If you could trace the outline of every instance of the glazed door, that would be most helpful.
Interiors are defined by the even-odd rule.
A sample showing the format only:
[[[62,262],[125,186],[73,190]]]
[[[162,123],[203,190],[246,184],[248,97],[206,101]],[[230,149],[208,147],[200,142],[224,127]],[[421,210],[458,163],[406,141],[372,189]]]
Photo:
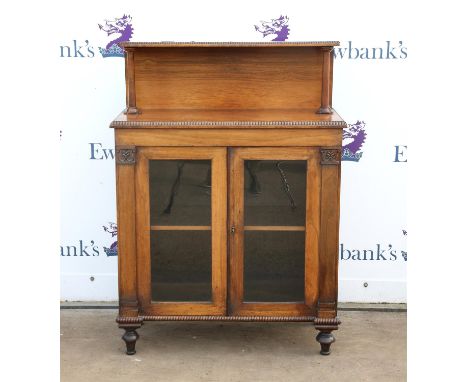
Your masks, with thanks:
[[[318,273],[320,185],[320,165],[318,149],[308,148],[276,148],[236,148],[230,150],[229,161],[230,172],[229,211],[230,241],[229,314],[249,316],[259,315],[268,316],[301,316],[314,314],[318,291]]]
[[[201,147],[191,148],[143,147],[137,149],[136,186],[136,211],[138,298],[145,314],[152,315],[226,315],[227,282],[226,257],[227,237],[226,227],[227,211],[227,176],[226,149]]]

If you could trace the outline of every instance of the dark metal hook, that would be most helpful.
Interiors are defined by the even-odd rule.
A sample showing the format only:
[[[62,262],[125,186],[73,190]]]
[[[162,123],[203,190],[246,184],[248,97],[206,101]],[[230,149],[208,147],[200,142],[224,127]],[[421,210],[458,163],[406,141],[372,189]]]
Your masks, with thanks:
[[[295,210],[297,206],[291,192],[290,187],[283,169],[282,169],[280,165],[284,162],[278,162],[277,161],[276,166],[280,174],[284,192],[285,192],[288,197],[290,204],[292,210]]]
[[[180,184],[180,182],[183,170],[185,163],[181,162],[177,164],[177,176],[171,188],[171,192],[169,201],[167,206],[162,213],[166,214],[170,214],[174,201],[175,195],[177,194]]]

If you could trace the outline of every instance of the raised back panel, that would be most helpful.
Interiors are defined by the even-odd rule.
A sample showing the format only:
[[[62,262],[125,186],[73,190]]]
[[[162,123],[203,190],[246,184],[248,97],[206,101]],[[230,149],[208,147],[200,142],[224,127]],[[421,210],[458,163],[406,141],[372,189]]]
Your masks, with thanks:
[[[159,47],[135,49],[134,58],[136,104],[139,110],[154,109],[310,109],[320,108],[322,79],[322,55],[319,47],[185,47],[172,48]]]

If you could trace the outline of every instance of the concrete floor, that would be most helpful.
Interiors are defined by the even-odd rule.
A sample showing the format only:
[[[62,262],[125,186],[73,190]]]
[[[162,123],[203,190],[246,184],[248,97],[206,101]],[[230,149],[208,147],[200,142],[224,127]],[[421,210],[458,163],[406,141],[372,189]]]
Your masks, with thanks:
[[[316,331],[310,323],[160,322],[148,322],[139,330],[140,338],[137,342],[135,355],[127,356],[124,352],[125,344],[120,338],[124,331],[117,328],[115,321],[117,311],[113,309],[63,309],[61,313],[61,382],[84,381],[147,381],[182,382],[201,381],[206,382],[243,381],[267,382],[276,381],[286,382],[335,381],[406,381],[406,312],[339,311],[342,324],[335,333],[336,341],[332,346],[332,355],[322,357],[319,353],[320,346],[315,340]]]

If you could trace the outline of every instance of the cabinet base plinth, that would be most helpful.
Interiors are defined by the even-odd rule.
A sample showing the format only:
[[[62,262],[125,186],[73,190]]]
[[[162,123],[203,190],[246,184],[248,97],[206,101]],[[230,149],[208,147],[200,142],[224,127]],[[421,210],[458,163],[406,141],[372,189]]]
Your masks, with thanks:
[[[125,333],[122,337],[126,344],[127,349],[126,354],[131,355],[136,354],[135,347],[136,342],[139,336],[136,330],[142,326],[144,321],[217,321],[250,322],[312,322],[319,332],[315,339],[321,344],[321,349],[320,354],[329,356],[331,344],[335,342],[335,338],[331,332],[338,329],[338,325],[342,322],[337,318],[317,318],[313,316],[215,316],[187,315],[169,316],[144,315],[140,316],[128,317],[120,316],[115,320],[119,324],[119,328],[125,329]]]

